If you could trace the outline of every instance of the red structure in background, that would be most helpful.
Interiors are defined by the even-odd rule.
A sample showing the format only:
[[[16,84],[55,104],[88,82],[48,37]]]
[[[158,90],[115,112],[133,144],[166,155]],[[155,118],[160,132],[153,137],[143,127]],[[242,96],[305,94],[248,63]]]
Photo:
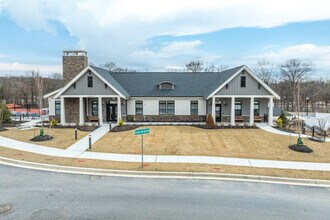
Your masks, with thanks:
[[[11,114],[22,114],[20,113],[29,114],[35,114],[39,115],[39,109],[35,108],[24,108],[20,105],[12,103],[8,103],[10,104],[6,104],[7,108],[10,110]],[[45,115],[46,113],[46,111],[44,110],[42,110],[42,115]]]

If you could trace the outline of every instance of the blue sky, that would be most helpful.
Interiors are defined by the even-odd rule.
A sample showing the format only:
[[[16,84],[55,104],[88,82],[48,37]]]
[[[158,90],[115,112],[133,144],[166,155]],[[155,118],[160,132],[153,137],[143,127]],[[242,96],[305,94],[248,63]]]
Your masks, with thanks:
[[[245,64],[251,67],[259,60],[266,59],[275,64],[281,63],[290,58],[300,58],[315,65],[315,76],[326,78],[330,75],[330,14],[326,8],[330,8],[328,1],[317,0],[307,3],[292,0],[286,8],[281,7],[286,1],[277,1],[273,3],[266,1],[218,1],[206,0],[202,1],[184,0],[182,2],[170,1],[131,0],[111,1],[102,0],[96,1],[83,0],[77,1],[30,0],[28,5],[22,7],[21,2],[16,0],[0,0],[0,75],[11,74],[22,74],[31,70],[36,70],[45,75],[55,72],[61,72],[61,56],[63,50],[78,49],[87,50],[90,63],[97,65],[112,61],[122,66],[142,71],[147,70],[153,71],[182,70],[188,61],[196,57],[217,65],[226,65],[230,67]],[[290,5],[300,4],[299,10]]]

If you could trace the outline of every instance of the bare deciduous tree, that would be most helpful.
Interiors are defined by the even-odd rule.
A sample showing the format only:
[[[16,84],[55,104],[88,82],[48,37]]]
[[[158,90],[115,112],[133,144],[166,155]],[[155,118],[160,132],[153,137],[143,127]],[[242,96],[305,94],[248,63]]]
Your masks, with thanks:
[[[135,70],[124,67],[122,67],[118,66],[116,63],[109,61],[111,62],[106,63],[103,65],[100,66],[106,69],[110,72],[136,72]]]
[[[266,60],[259,60],[256,65],[252,68],[255,73],[267,84],[269,85],[274,78],[274,65],[268,61]]]
[[[37,72],[35,74],[35,81],[37,92],[38,108],[39,106],[39,113],[41,121],[41,125],[43,128],[43,122],[42,113],[43,103],[44,87],[44,80],[42,76]]]
[[[0,128],[2,127],[3,117],[4,113],[3,115],[3,109],[2,104],[3,106],[3,102],[4,98],[3,100],[4,95],[5,87],[1,82],[0,87]]]
[[[195,59],[186,64],[186,71],[191,72],[220,72],[224,71],[228,69],[228,66],[225,65],[217,66],[213,63],[212,62],[210,63],[204,61],[200,59]]]
[[[319,127],[323,130],[325,130],[325,127],[327,123],[329,118],[327,117],[322,117],[324,118],[320,118],[316,119],[318,120]]]
[[[298,85],[300,83],[307,79],[312,72],[313,71],[312,66],[312,64],[301,61],[303,60],[295,59],[291,59],[289,60],[288,60],[284,63],[279,65],[279,71],[280,69],[279,75],[280,79],[288,83],[288,88],[289,97],[291,98],[292,106],[294,102],[295,104],[296,102],[296,111],[298,111],[297,106],[297,101],[296,97]]]
[[[202,72],[204,69],[204,61],[203,61],[199,59],[195,59],[186,64],[186,70],[189,72]]]

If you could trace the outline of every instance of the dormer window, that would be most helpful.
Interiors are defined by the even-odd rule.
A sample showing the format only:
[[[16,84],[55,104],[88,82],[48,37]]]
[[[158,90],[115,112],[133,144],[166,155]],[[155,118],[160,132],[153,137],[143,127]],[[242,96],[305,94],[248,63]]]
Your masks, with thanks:
[[[173,90],[175,88],[175,84],[173,82],[167,81],[162,81],[164,82],[160,82],[158,85],[158,88],[161,90]]]

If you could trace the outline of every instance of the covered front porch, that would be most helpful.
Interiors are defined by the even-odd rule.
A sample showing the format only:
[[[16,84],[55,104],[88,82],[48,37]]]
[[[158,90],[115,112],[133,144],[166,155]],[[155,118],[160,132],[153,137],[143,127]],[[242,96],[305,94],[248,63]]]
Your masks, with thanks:
[[[246,96],[242,95],[240,96],[214,95],[208,102],[209,109],[208,111],[212,116],[216,123],[227,123],[233,125],[237,123],[246,123],[252,125],[255,123],[266,122],[270,125],[273,125],[273,96]]]
[[[101,125],[107,122],[118,122],[122,119],[123,110],[125,111],[126,101],[119,96],[78,96],[80,97],[72,96],[61,96],[61,124],[68,124],[73,123],[81,125],[88,123],[97,123]]]

